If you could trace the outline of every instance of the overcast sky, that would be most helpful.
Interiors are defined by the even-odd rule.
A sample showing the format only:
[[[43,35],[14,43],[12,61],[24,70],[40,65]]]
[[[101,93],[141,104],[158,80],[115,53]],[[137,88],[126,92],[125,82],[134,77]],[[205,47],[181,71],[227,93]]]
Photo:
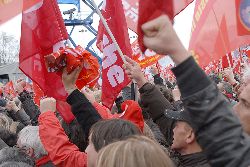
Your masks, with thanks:
[[[192,3],[181,13],[175,18],[175,23],[174,27],[177,32],[178,35],[185,46],[187,49],[189,44],[192,21],[194,7],[194,3]],[[19,15],[2,25],[0,25],[0,31],[4,31],[15,36],[18,40],[19,39],[21,34],[21,15]],[[94,36],[90,34],[92,33],[85,32],[79,33],[80,30],[85,29],[84,27],[78,27],[73,33],[73,39],[77,42],[75,43],[79,43],[82,45],[86,45]],[[59,7],[62,9],[60,10],[66,10],[71,8],[71,6],[69,5],[63,5]],[[94,24],[93,22],[94,27],[97,27],[99,22],[98,20],[98,16],[95,16],[94,19]],[[82,6],[83,11],[87,12],[87,7],[81,4]],[[81,37],[83,38],[78,38]]]

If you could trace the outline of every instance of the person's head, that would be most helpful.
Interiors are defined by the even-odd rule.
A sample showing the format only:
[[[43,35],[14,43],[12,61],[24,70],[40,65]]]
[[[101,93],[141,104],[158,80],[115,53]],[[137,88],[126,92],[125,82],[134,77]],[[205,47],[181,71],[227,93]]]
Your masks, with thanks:
[[[20,131],[18,136],[17,145],[19,148],[23,148],[28,155],[36,159],[38,159],[42,158],[42,157],[47,155],[47,153],[42,144],[41,141],[39,134],[39,127],[37,126],[27,126]]]
[[[138,127],[132,123],[128,121],[120,119],[112,119],[110,120],[103,120],[98,122],[91,127],[89,138],[89,144],[85,151],[87,154],[88,158],[88,167],[92,167],[96,165],[97,156],[97,152],[102,148],[107,145],[116,141],[122,140],[130,136],[139,134],[141,133]]]
[[[173,167],[173,163],[171,160],[158,144],[144,136],[133,136],[125,140],[116,142],[109,145],[100,150],[98,154],[97,167],[124,167],[126,166],[131,167],[141,167],[139,166],[148,167]]]
[[[65,132],[69,138],[71,142],[75,144],[80,150],[80,151],[84,151],[86,149],[86,145],[87,141],[86,140],[86,136],[85,136],[81,127],[76,119],[75,119],[69,124],[67,124],[62,118],[61,123],[61,124]]]
[[[31,167],[35,166],[35,164],[34,159],[29,156],[21,150],[17,148],[7,147],[6,147],[0,150],[0,167]]]
[[[244,131],[250,135],[250,84],[246,85],[243,90],[239,96],[239,102],[234,106],[234,110],[236,114],[240,120],[241,123],[243,127]]]
[[[171,119],[175,120],[175,125],[173,131],[173,141],[171,146],[171,150],[172,149],[178,152],[182,155],[190,154],[200,152],[202,151],[200,146],[199,145],[196,140],[194,129],[190,126],[190,119],[184,112],[186,111],[167,111],[165,115]]]

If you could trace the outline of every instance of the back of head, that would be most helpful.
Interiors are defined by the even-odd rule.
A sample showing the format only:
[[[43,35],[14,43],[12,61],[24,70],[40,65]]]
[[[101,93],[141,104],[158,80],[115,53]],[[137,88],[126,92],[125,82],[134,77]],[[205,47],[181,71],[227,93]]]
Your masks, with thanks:
[[[1,150],[0,151],[0,167],[25,167],[34,166],[35,164],[34,160],[26,154],[19,149],[18,148],[6,147]]]
[[[19,147],[30,148],[32,148],[34,151],[34,156],[37,160],[38,159],[46,155],[47,155],[47,153],[42,144],[40,139],[39,132],[39,127],[37,126],[28,126],[24,128],[19,132],[18,139],[17,144],[18,142]]]
[[[173,167],[173,164],[171,160],[158,144],[144,136],[134,136],[125,140],[113,143],[103,148],[98,154],[97,167],[128,167],[126,166],[133,167],[141,167],[139,166],[148,167]]]
[[[97,152],[103,147],[109,144],[126,138],[130,136],[139,134],[141,133],[138,127],[132,123],[132,122],[120,119],[113,119],[109,120],[103,120],[98,122],[91,127],[90,136],[91,134],[91,140]]]

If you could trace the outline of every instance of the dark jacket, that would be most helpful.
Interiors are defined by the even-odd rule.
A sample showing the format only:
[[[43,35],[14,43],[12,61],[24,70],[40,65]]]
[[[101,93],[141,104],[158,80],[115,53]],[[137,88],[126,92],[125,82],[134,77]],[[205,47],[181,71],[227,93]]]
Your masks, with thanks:
[[[85,96],[85,95],[81,93],[78,89],[75,89],[67,98],[67,102],[70,106],[71,104],[71,110],[74,115],[81,126],[83,130],[84,135],[87,137],[89,136],[89,131],[92,125],[101,119],[101,117],[93,106]]]
[[[210,167],[210,165],[208,163],[207,159],[203,153],[195,153],[193,154],[183,155],[179,157],[179,162],[180,160],[179,164],[175,165],[178,167]]]
[[[165,138],[166,138],[167,144],[169,147],[172,143],[173,131],[172,131],[174,127],[174,121],[171,119],[167,118],[164,114],[166,109],[174,109],[170,103],[155,86],[149,83],[146,83],[146,84],[142,86],[139,90],[139,91],[141,95],[141,103],[143,110],[144,111],[148,112],[153,120],[159,127]]]
[[[21,101],[22,105],[23,108],[26,113],[30,118],[31,122],[32,125],[34,126],[38,125],[38,118],[40,114],[40,111],[38,107],[34,102],[33,97],[29,94],[30,93],[24,90],[23,92],[19,94],[19,100]]]
[[[250,138],[243,131],[242,127],[238,118],[233,114],[231,106],[225,99],[225,98],[219,91],[216,86],[211,82],[203,71],[198,67],[193,58],[190,58],[185,61],[172,70],[177,78],[177,82],[183,98],[184,106],[187,111],[185,113],[189,115],[192,119],[192,123],[191,126],[195,129],[197,141],[201,146],[211,166],[218,167],[246,167],[250,165]]]
[[[160,75],[161,74],[157,74],[153,76],[154,80],[154,84],[157,85],[164,85],[163,80]]]
[[[26,113],[22,107],[21,109],[16,112],[14,111],[7,111],[6,109],[6,111],[11,118],[15,121],[19,121],[20,122],[26,126],[31,124],[30,118],[29,117]]]

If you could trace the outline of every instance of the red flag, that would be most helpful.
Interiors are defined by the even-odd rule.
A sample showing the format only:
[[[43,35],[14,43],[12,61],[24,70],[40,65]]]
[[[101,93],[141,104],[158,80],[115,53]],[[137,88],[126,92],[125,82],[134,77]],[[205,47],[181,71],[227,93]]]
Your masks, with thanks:
[[[129,28],[136,33],[137,31],[138,16],[139,0],[122,0],[124,10],[125,14],[128,27]]]
[[[138,63],[140,64],[141,68],[145,68],[154,64],[158,62],[158,60],[159,60],[164,57],[164,56],[157,54],[153,51],[148,49],[146,50],[144,54],[141,51],[139,47],[138,41],[136,39],[136,41],[132,43],[131,47],[132,47],[133,54],[132,56],[133,60],[134,60]]]
[[[249,34],[250,32],[250,20],[249,22],[250,16],[249,17],[250,8],[250,4],[249,0],[236,0],[236,14],[238,35],[242,35],[244,36],[245,34]]]
[[[10,99],[14,99],[12,98],[16,97],[17,93],[15,91],[14,86],[12,81],[11,81],[7,83],[6,84],[4,87],[4,96],[9,97]]]
[[[139,11],[138,30],[138,34],[139,38],[138,40],[142,51],[145,52],[146,49],[143,44],[143,33],[141,29],[141,26],[148,21],[149,21],[163,14],[167,14],[172,21],[173,19],[173,17],[179,13],[189,5],[193,0],[154,0],[156,1],[150,0],[140,0],[139,3]]]
[[[41,89],[37,84],[33,82],[33,86],[34,96],[33,98],[35,103],[39,106],[40,106],[40,101],[43,96],[44,98],[44,93]]]
[[[222,68],[224,69],[229,67],[233,67],[233,62],[231,53],[229,53],[229,54],[222,57]],[[230,61],[230,66],[229,64]]]
[[[104,29],[103,25],[100,21],[99,29],[98,34],[98,38],[97,45],[102,46],[103,50],[103,54],[104,56],[102,64],[102,99],[103,105],[110,109],[111,109],[113,103],[117,96],[120,92],[122,88],[126,86],[130,81],[125,72],[123,68],[122,69],[123,62],[115,46],[110,37]],[[132,53],[128,34],[128,30],[124,14],[122,3],[120,0],[107,0],[105,5],[103,8],[102,13],[108,24],[114,36],[124,55],[131,57]]]
[[[0,24],[1,24],[7,21],[13,17],[17,15],[23,11],[29,8],[35,4],[41,1],[42,0],[24,0],[26,1],[24,5],[23,4],[23,0],[3,0],[1,1],[0,2]]]
[[[57,103],[63,102],[66,103],[65,101],[67,94],[62,84],[61,75],[57,75],[56,73],[49,73],[45,67],[45,63],[44,56],[52,53],[58,49],[68,37],[66,29],[56,0],[43,0],[25,11],[23,11],[22,20],[22,25],[20,47],[20,53],[19,57],[20,63],[20,69],[40,87],[44,92],[44,94],[50,97],[54,97],[57,101]],[[66,104],[66,107],[58,110],[66,122],[69,122],[74,119],[73,115],[70,111],[70,106]],[[25,6],[26,1],[24,1]]]
[[[239,23],[238,21],[239,13],[247,10],[249,6],[250,2],[249,0],[230,0],[232,1],[224,0],[208,0],[210,1],[197,0],[196,3],[194,14],[192,32],[192,36],[190,42],[189,50],[191,51],[198,62],[200,66],[204,67],[208,65],[211,61],[215,60],[219,60],[223,55],[227,54],[243,45],[250,44],[250,31],[244,31],[244,34],[238,34],[238,27]],[[250,19],[243,18],[247,21]]]

